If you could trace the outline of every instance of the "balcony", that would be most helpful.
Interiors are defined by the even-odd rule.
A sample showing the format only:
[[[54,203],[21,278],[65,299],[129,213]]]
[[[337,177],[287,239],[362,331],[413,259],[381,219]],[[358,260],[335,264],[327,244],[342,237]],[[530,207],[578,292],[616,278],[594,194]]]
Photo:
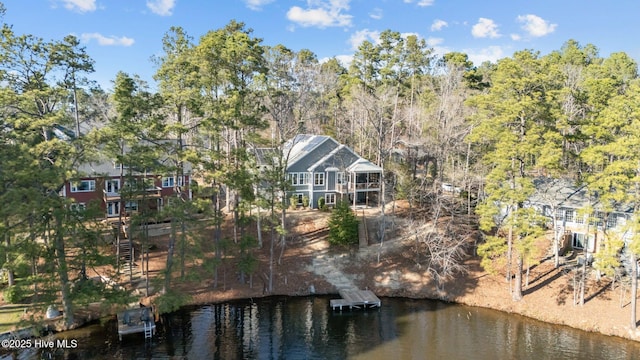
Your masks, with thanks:
[[[160,187],[152,187],[147,189],[125,194],[124,195],[129,199],[155,198],[161,198],[161,194],[162,188]],[[119,201],[122,200],[123,193],[122,195],[120,192],[109,191],[103,190],[104,197],[104,201],[107,202]]]
[[[355,185],[357,191],[380,191],[380,182],[362,182],[360,183],[356,183]],[[340,193],[346,193],[353,192],[353,182],[348,182],[343,184],[336,184],[336,190]]]

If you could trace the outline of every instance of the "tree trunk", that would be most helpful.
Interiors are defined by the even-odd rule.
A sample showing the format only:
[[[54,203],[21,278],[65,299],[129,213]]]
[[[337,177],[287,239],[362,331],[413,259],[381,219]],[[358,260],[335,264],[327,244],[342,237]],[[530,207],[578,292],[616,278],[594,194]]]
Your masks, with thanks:
[[[56,259],[57,263],[57,272],[60,280],[62,303],[63,307],[64,321],[66,327],[70,328],[74,321],[73,306],[71,298],[70,284],[66,259],[65,245],[64,243],[63,218],[62,214],[56,214],[56,229],[54,238]]]
[[[584,257],[583,262],[583,268],[580,280],[580,300],[579,302],[581,306],[585,303],[586,280],[588,256],[589,236],[589,226],[587,226],[586,238],[585,240],[583,254]]]
[[[508,281],[509,285],[509,291],[513,290],[512,289],[511,287],[512,273],[512,265],[513,243],[513,226],[509,226],[509,228],[507,238],[507,249],[506,280]]]
[[[554,238],[554,267],[556,270],[559,266],[559,243],[558,225],[558,221],[556,215],[556,211],[557,211],[555,207],[552,207],[553,224]]]
[[[631,329],[636,329],[637,325],[637,316],[636,312],[637,302],[638,274],[637,268],[638,264],[636,254],[632,251],[630,251],[631,263],[631,308]]]
[[[523,285],[522,287],[523,281],[522,277],[523,269],[523,257],[522,255],[518,255],[517,260],[515,278],[515,284],[513,292],[513,300],[518,301],[520,301],[523,297],[522,291]]]
[[[6,263],[9,264],[9,269],[7,269],[7,273],[8,287],[14,286],[15,280],[14,276],[14,272],[11,268],[11,241],[10,234],[8,231],[6,234],[5,232],[6,254]],[[9,223],[8,219],[5,219],[5,229],[10,229]]]
[[[149,270],[149,225],[147,220],[145,217],[144,223],[143,236],[144,242],[143,255],[144,253],[143,266],[143,271],[145,275],[145,293],[147,297],[150,296],[149,285],[150,287]]]
[[[176,228],[175,219],[173,216],[171,219],[171,232],[168,245],[168,249],[167,253],[165,275],[163,293],[167,293],[169,291],[170,287],[171,276],[173,263],[173,258],[176,240]]]
[[[187,243],[186,234],[186,229],[185,220],[181,219],[180,223],[181,227],[180,242],[181,249],[180,250],[181,272],[181,280],[184,280],[185,276],[186,260],[186,241]]]
[[[214,271],[214,288],[218,287],[219,274],[218,269],[220,262],[221,264],[222,258],[221,250],[222,230],[221,226],[223,219],[223,215],[221,211],[221,200],[220,195],[222,190],[222,186],[214,183],[213,186],[214,190],[217,186],[217,189],[213,196],[216,198],[213,199],[214,207],[214,218],[215,224],[214,239],[215,247],[216,263]]]
[[[263,244],[262,234],[261,219],[261,208],[259,204],[257,207],[257,216],[256,220],[257,232],[257,236],[258,244],[259,248],[262,248]]]
[[[274,225],[272,222],[270,231],[271,235],[270,249],[269,264],[269,271],[267,291],[268,293],[272,293],[273,289],[273,283],[274,271],[273,267],[274,261],[274,248],[276,240],[276,236],[277,236],[275,229],[275,223]],[[274,210],[272,206],[272,211],[275,211]]]
[[[286,191],[282,191],[282,196],[283,200],[281,213],[280,220],[281,230],[280,228],[281,233],[280,235],[281,249],[280,254],[278,259],[278,263],[280,266],[286,245]]]

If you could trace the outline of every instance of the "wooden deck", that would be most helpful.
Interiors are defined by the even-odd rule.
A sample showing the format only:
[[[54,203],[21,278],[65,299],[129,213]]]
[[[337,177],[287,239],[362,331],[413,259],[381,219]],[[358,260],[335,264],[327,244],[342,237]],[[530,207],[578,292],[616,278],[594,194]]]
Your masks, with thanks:
[[[121,336],[136,333],[144,333],[145,339],[150,338],[154,335],[156,327],[154,319],[154,315],[152,309],[147,307],[128,309],[117,314],[118,333],[120,341],[123,337]]]
[[[330,300],[330,305],[333,310],[353,309],[364,309],[377,307],[381,307],[381,301],[372,291],[368,290],[346,289],[344,290],[340,290],[339,293],[342,299],[334,299]]]

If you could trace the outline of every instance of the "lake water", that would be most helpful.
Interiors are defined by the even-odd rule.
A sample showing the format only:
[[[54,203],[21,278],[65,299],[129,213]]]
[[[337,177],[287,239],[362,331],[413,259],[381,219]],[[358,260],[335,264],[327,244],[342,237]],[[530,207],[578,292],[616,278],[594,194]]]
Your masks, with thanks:
[[[32,349],[3,355],[8,359],[270,359],[396,359],[603,359],[640,359],[640,343],[581,331],[566,327],[551,325],[515,315],[485,309],[449,304],[437,301],[382,298],[382,308],[373,310],[333,312],[329,306],[329,297],[304,297],[294,298],[275,297],[188,308],[164,317],[153,340],[144,340],[142,334],[126,336],[122,341],[118,340],[115,322],[111,321],[60,334],[58,338],[77,340],[79,346],[74,349],[38,350]],[[580,308],[576,307],[575,316],[579,316]]]

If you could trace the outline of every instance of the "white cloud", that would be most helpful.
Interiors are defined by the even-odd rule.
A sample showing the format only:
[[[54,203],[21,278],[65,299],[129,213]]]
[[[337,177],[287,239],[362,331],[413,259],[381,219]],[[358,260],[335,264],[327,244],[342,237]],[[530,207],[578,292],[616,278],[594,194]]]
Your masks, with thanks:
[[[512,40],[517,41],[521,40],[521,36],[518,34],[511,34],[510,36]]]
[[[449,26],[448,25],[448,23],[446,21],[438,19],[436,19],[432,24],[430,29],[432,30],[430,31],[439,31],[445,27]]]
[[[405,33],[400,33],[400,35],[403,39],[407,39],[410,36],[414,36],[419,39],[421,38],[420,34],[415,32],[407,32]]]
[[[154,13],[161,16],[168,16],[172,15],[172,11],[175,5],[175,0],[147,0],[146,4],[149,9]]]
[[[378,20],[382,19],[383,15],[383,10],[379,8],[374,8],[372,12],[368,15],[372,18],[376,20]]]
[[[311,27],[313,26],[321,28],[330,27],[341,27],[350,26],[353,16],[343,13],[350,9],[349,4],[350,0],[307,0],[307,8],[305,9],[298,6],[294,6],[289,9],[287,13],[287,18],[291,21],[296,23],[304,27]]]
[[[108,37],[98,33],[83,33],[80,37],[81,41],[85,43],[89,42],[92,40],[96,40],[100,46],[123,46],[127,47],[133,45],[135,41],[134,39],[126,37],[120,37],[120,38],[113,36]]]
[[[365,29],[357,31],[351,35],[349,41],[352,50],[357,50],[360,45],[366,40],[370,41],[374,44],[378,44],[380,41],[380,32],[378,31]]]
[[[421,7],[425,7],[430,6],[434,4],[435,0],[418,0],[416,3],[417,5]],[[415,1],[413,0],[404,0],[404,3],[412,3]]]
[[[451,52],[452,51],[449,47],[443,46],[444,42],[444,38],[430,37],[426,39],[425,40],[425,41],[429,47],[433,49],[433,55],[440,57],[447,53]]]
[[[91,12],[96,10],[96,0],[62,0],[65,8],[69,10],[81,12],[82,13],[87,12]]]
[[[326,57],[319,59],[319,63],[324,63],[328,61],[333,58],[335,58],[343,67],[348,68],[351,64],[353,60],[353,54],[349,55],[339,55],[332,57]]]
[[[521,15],[517,17],[517,22],[523,23],[522,28],[524,30],[531,36],[536,37],[541,37],[549,34],[555,31],[557,24],[551,24],[547,21],[535,15],[529,14],[525,15]]]
[[[487,61],[495,63],[500,59],[504,57],[504,52],[501,46],[491,46],[478,50],[464,50],[463,52],[467,54],[469,59],[477,66],[478,66],[484,62]]]
[[[493,20],[485,18],[479,18],[478,23],[472,26],[472,35],[477,38],[497,38],[501,36],[498,31],[498,26]]]
[[[440,44],[444,43],[444,39],[442,38],[430,37],[425,40],[425,41],[428,46],[433,47],[439,46]]]
[[[249,9],[254,10],[261,10],[262,7],[274,1],[275,0],[244,0],[244,1]]]
[[[418,1],[417,5],[421,7],[425,7],[430,6],[434,4],[434,0],[422,0]]]

